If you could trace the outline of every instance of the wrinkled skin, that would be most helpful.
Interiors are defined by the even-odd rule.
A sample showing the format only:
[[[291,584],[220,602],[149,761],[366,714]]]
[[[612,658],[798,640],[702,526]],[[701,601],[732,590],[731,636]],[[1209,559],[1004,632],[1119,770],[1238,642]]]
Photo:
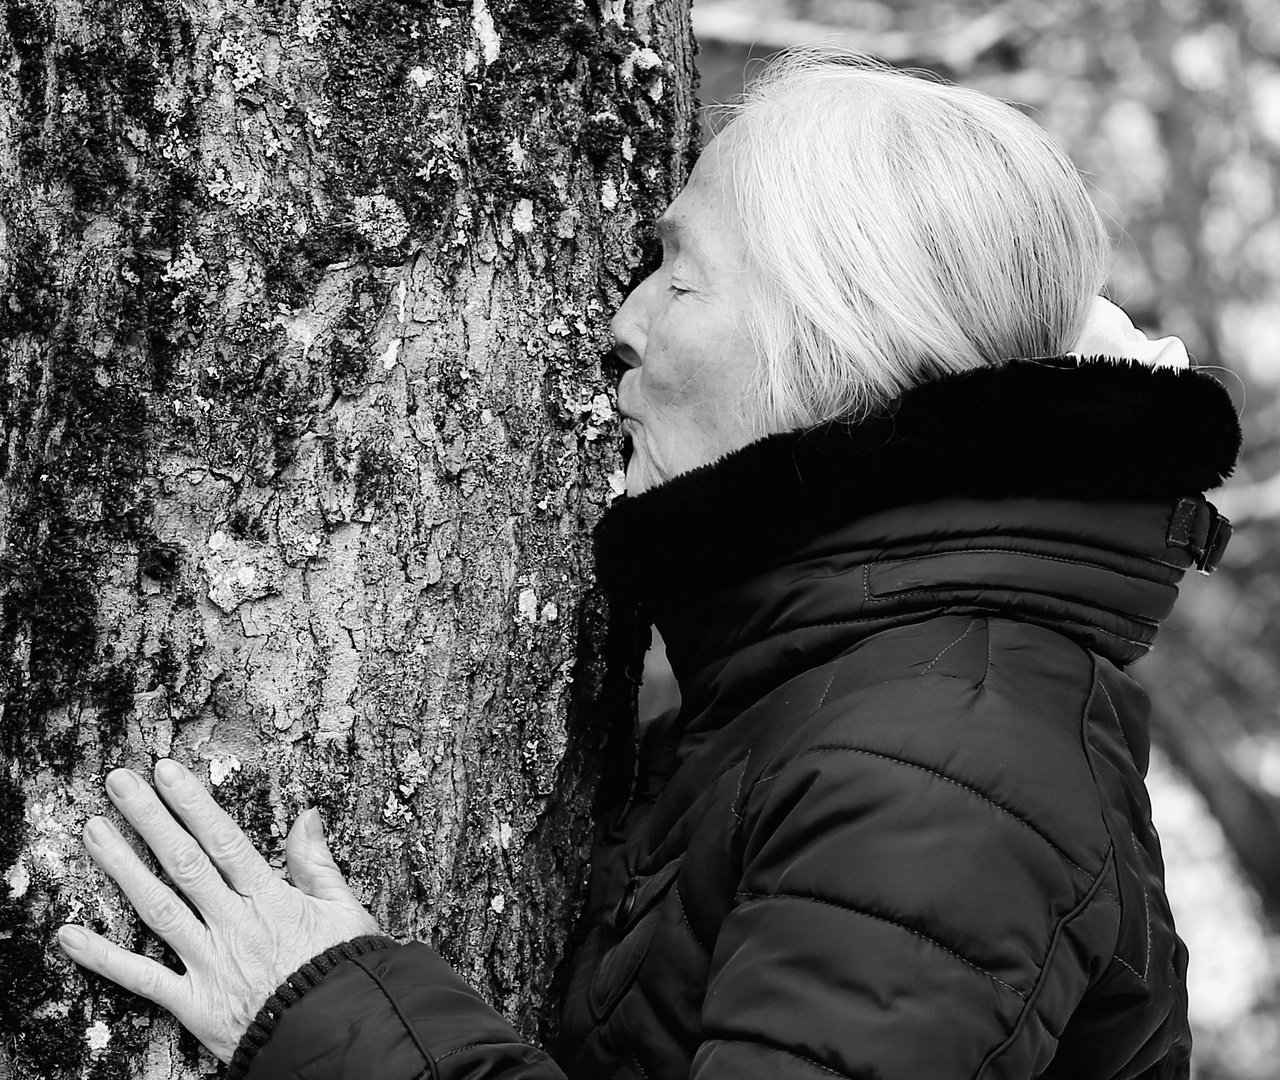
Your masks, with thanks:
[[[754,439],[747,388],[757,362],[757,352],[743,329],[749,305],[748,258],[730,185],[733,143],[724,133],[704,150],[686,186],[657,224],[663,244],[663,264],[634,290],[611,322],[616,352],[630,367],[619,385],[619,408],[633,445],[627,471],[627,493],[632,496],[680,473],[711,462]]]
[[[379,930],[375,921],[350,890],[328,851],[315,809],[298,816],[286,840],[286,857],[293,886],[282,880],[191,772],[167,758],[155,766],[155,790],[133,771],[119,768],[107,776],[107,790],[115,805],[154,852],[165,872],[200,913],[199,919],[174,892],[148,870],[127,840],[103,817],[89,819],[83,841],[91,857],[117,883],[145,923],[173,949],[187,969],[184,975],[117,945],[82,926],[61,927],[59,941],[70,958],[169,1010],[221,1061],[229,1062],[241,1037],[265,1000],[286,977],[315,955],[338,943]]]

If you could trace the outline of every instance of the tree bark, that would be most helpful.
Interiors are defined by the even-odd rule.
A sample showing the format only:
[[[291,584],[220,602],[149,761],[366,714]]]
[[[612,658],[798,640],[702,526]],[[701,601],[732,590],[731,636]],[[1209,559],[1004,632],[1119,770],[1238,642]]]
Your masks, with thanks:
[[[607,611],[591,587],[588,530],[620,481],[605,322],[645,260],[634,231],[669,201],[692,154],[692,52],[686,0],[487,0],[226,0],[6,0],[0,48],[0,333],[6,377],[0,388],[0,531],[2,556],[0,882],[0,1077],[181,1077],[217,1072],[216,1064],[156,1008],[74,968],[55,947],[56,925],[77,919],[156,957],[163,951],[80,847],[84,819],[109,809],[100,783],[107,769],[175,756],[198,770],[276,864],[292,817],[317,804],[355,889],[392,934],[429,940],[532,1040],[554,1034],[554,980],[584,873],[589,805],[607,709],[626,697],[603,664]]]

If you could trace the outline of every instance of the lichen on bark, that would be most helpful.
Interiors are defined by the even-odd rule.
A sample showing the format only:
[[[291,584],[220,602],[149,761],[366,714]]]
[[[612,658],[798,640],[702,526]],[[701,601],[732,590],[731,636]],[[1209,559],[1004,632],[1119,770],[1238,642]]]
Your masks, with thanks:
[[[643,262],[637,230],[664,207],[688,163],[692,80],[687,7],[672,0],[599,8],[563,1],[412,5],[381,0],[240,0],[195,8],[169,0],[6,0],[0,36],[0,225],[0,420],[0,736],[6,761],[0,773],[0,967],[20,974],[0,1005],[0,1071],[16,1077],[199,1076],[212,1061],[147,1004],[74,969],[53,944],[59,922],[84,919],[125,945],[164,955],[79,847],[83,820],[108,809],[100,784],[106,769],[176,756],[204,775],[271,859],[282,863],[282,836],[300,808],[317,804],[356,889],[393,934],[429,939],[532,1039],[554,1035],[553,981],[583,876],[589,800],[610,715],[626,725],[626,686],[606,674],[607,611],[591,587],[588,535],[619,465],[604,323]]]

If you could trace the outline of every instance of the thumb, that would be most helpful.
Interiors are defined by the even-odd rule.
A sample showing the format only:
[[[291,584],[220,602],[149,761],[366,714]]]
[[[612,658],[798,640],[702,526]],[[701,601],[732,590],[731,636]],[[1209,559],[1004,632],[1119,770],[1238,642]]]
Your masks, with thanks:
[[[291,880],[302,891],[319,899],[345,902],[356,907],[360,906],[336,864],[325,840],[318,810],[313,808],[303,812],[295,821],[286,839],[286,860]]]

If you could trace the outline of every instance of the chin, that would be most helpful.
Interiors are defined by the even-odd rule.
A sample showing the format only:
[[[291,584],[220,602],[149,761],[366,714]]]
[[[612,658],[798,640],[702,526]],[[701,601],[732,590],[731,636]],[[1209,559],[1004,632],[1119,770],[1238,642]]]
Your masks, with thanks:
[[[633,445],[632,452],[626,466],[626,493],[628,497],[633,497],[661,483],[664,478],[647,457]]]
[[[651,486],[634,453],[626,468],[626,496],[634,497]]]

